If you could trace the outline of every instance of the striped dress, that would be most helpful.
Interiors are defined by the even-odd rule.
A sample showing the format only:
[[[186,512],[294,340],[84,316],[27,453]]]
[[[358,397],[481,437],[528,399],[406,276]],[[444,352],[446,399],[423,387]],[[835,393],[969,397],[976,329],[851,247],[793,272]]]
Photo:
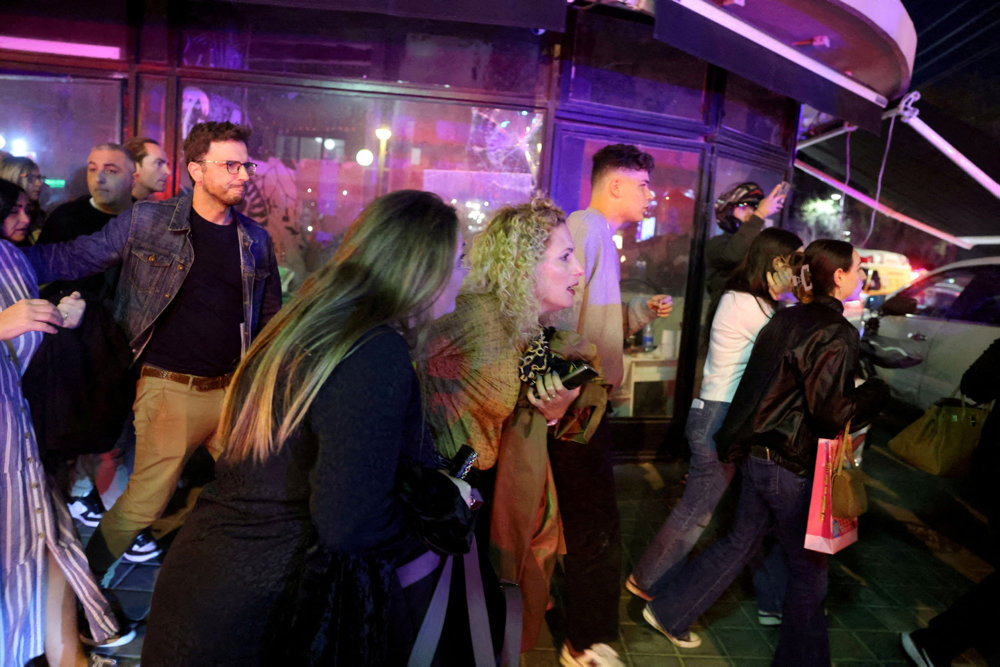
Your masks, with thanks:
[[[67,507],[43,470],[28,407],[20,388],[21,375],[44,336],[39,332],[28,332],[10,340],[16,359],[6,343],[0,343],[0,665],[20,666],[44,652],[46,586],[48,561],[46,551],[51,552],[83,606],[94,638],[100,640],[117,633],[117,624],[91,573]],[[20,251],[6,241],[0,240],[0,311],[23,299],[36,297],[38,290],[35,275]]]

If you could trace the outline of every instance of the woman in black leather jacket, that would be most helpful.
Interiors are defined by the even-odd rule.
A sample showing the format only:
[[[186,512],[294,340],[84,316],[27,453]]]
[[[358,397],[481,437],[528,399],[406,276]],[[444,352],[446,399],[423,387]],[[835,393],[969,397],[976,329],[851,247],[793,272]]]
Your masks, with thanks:
[[[835,438],[850,418],[859,427],[876,415],[888,397],[888,386],[876,377],[855,388],[859,357],[859,332],[842,316],[843,300],[858,290],[860,257],[847,242],[823,239],[806,247],[797,295],[803,304],[777,312],[759,334],[745,372],[716,441],[720,459],[742,464],[743,486],[732,531],[689,564],[674,579],[672,585],[649,604],[643,615],[648,622],[681,647],[690,626],[725,590],[759,548],[760,541],[771,525],[787,556],[790,579],[783,606],[781,630],[773,664],[803,666],[830,664],[829,642],[823,606],[827,588],[826,555],[803,548],[818,437]]]

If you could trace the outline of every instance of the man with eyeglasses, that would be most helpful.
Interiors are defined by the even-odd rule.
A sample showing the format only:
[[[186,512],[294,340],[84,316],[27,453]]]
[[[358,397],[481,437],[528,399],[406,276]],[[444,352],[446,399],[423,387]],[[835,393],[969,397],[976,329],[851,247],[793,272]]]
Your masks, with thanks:
[[[41,281],[79,277],[121,264],[122,272],[116,295],[115,313],[130,342],[133,361],[140,367],[135,404],[136,447],[135,466],[124,493],[104,515],[87,548],[87,557],[95,574],[100,581],[137,535],[161,516],[174,490],[185,462],[202,443],[217,458],[223,444],[213,439],[229,377],[254,336],[281,306],[280,281],[272,243],[266,229],[232,208],[243,200],[249,179],[257,168],[248,158],[249,129],[229,122],[204,122],[193,127],[183,144],[186,167],[193,183],[193,193],[160,202],[138,202],[96,234],[53,246],[35,246],[26,252]]]

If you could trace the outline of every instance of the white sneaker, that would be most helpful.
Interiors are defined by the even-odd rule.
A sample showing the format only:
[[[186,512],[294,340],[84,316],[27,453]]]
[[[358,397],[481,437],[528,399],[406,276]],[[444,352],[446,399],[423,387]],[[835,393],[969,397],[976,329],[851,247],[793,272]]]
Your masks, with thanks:
[[[136,637],[136,632],[133,628],[129,627],[124,629],[119,634],[111,636],[101,642],[97,642],[88,635],[81,633],[79,636],[80,641],[85,645],[98,648],[112,648],[122,646],[131,643]]]
[[[935,667],[934,663],[925,649],[918,646],[912,637],[912,632],[905,632],[901,634],[901,640],[902,646],[905,652],[918,667]]]
[[[682,636],[675,636],[666,631],[658,622],[648,603],[643,609],[643,618],[649,625],[662,634],[675,645],[681,648],[695,648],[701,645],[702,641],[699,635],[690,630]]]
[[[100,504],[89,497],[71,497],[68,506],[69,511],[72,517],[84,525],[92,528],[98,526],[103,516],[103,509]]]
[[[782,613],[768,612],[758,610],[758,621],[761,626],[772,627],[780,626],[782,622]]]
[[[564,643],[560,657],[560,665],[567,667],[625,667],[617,652],[608,645],[603,643],[593,644],[578,657],[573,655],[568,645]]]
[[[160,555],[162,551],[148,530],[144,530],[137,535],[128,549],[122,556],[127,560],[134,563],[142,563],[152,559]]]

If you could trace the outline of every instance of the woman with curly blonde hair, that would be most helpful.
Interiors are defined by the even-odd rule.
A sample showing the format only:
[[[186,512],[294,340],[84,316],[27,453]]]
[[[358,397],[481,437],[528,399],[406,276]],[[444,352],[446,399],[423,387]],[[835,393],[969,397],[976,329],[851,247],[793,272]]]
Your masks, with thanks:
[[[533,647],[544,617],[549,581],[556,554],[562,549],[561,528],[546,450],[547,431],[570,438],[598,421],[605,398],[603,387],[594,383],[572,390],[564,388],[553,368],[553,357],[593,362],[597,351],[573,333],[543,329],[538,319],[544,314],[570,307],[583,270],[574,255],[574,245],[562,211],[548,199],[536,198],[528,203],[501,208],[472,245],[469,257],[471,268],[453,312],[433,323],[427,346],[428,417],[439,451],[450,457],[465,443],[478,453],[473,480],[486,501],[476,526],[480,543],[490,539],[492,562],[501,578],[518,582],[524,599],[523,652]]]

